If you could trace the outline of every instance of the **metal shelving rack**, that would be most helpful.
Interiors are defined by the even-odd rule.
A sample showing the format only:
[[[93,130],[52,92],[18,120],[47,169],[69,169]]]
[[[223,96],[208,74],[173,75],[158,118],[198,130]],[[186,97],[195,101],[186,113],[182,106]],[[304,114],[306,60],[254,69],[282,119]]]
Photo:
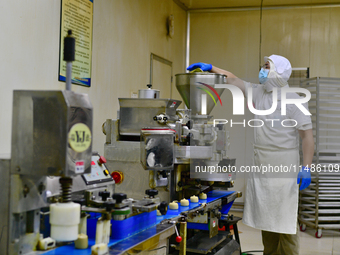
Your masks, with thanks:
[[[315,149],[313,161],[315,165],[314,172],[312,172],[312,182],[310,186],[304,190],[300,191],[299,204],[299,214],[300,230],[304,231],[308,225],[316,230],[315,236],[320,239],[322,235],[322,229],[340,229],[340,78],[330,78],[316,77],[301,81],[300,86],[307,89],[311,92],[311,99],[309,102],[309,109],[312,115],[313,131],[315,145]]]

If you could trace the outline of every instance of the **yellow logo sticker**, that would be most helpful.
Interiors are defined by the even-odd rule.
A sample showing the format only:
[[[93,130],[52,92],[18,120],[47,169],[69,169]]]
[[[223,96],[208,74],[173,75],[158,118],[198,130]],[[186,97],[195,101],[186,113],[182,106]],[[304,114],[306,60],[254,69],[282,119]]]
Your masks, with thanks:
[[[88,149],[90,147],[92,139],[91,135],[91,131],[88,126],[82,123],[78,123],[74,125],[73,125],[69,132],[68,139],[70,145],[73,150],[79,153],[84,151]]]

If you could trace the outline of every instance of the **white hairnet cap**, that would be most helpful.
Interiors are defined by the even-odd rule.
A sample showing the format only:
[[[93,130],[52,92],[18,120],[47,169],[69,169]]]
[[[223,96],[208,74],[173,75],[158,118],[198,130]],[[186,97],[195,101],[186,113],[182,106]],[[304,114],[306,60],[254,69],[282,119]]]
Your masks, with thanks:
[[[289,60],[282,56],[276,55],[272,55],[268,57],[264,57],[264,61],[266,62],[269,60],[271,60],[274,64],[276,70],[275,70],[284,80],[288,81],[292,72],[292,68],[290,63]]]

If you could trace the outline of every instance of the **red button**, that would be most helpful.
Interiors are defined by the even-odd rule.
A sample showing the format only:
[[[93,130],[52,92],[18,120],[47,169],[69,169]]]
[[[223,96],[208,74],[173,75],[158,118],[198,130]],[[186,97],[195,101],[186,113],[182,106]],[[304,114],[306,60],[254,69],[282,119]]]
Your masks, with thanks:
[[[114,180],[116,184],[119,184],[123,182],[124,178],[124,176],[122,172],[118,171],[115,171],[111,173],[111,176]]]
[[[181,236],[177,236],[176,238],[176,242],[180,243],[182,241],[182,237]]]
[[[93,161],[92,160],[91,165],[95,165],[95,162]]]
[[[100,157],[98,161],[99,165],[100,165],[107,162],[104,156],[100,156]]]

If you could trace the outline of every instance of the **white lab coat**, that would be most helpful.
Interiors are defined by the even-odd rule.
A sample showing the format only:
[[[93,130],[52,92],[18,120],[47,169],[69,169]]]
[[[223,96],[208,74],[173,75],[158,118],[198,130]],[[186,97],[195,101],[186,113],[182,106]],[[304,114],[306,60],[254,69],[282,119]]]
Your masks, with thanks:
[[[287,105],[287,116],[281,116],[281,94],[279,91],[278,100],[278,105],[275,112],[266,116],[261,116],[255,115],[255,119],[259,119],[263,120],[265,124],[261,127],[254,128],[254,165],[257,169],[264,170],[264,166],[275,168],[280,172],[252,172],[248,174],[244,211],[243,220],[244,224],[262,230],[280,233],[291,234],[296,234],[299,186],[297,184],[297,177],[299,169],[299,138],[298,129],[305,130],[312,128],[311,120],[310,116],[305,115],[294,105]],[[273,101],[272,92],[268,92],[264,89],[264,85],[256,84],[245,82],[246,90],[249,86],[253,86],[253,101],[255,109],[262,110],[270,109]],[[283,127],[280,122],[285,119],[295,119],[298,123],[296,127]],[[295,93],[289,93],[286,98],[298,98],[299,96]],[[264,121],[267,119],[280,119],[280,121]],[[290,125],[287,120],[284,125]],[[283,169],[290,172],[282,172]]]

